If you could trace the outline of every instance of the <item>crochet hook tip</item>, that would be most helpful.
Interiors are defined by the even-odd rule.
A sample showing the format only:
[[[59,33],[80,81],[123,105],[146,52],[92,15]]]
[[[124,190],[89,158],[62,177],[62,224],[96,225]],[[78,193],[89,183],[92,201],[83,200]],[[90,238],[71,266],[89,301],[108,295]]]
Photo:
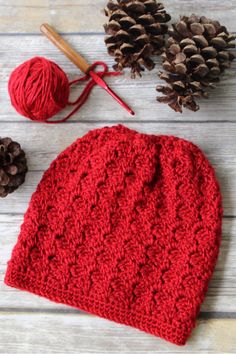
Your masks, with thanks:
[[[107,86],[107,88],[105,88],[106,91],[127,111],[133,116],[135,115],[135,112],[128,106],[126,102],[119,97],[112,89],[111,91],[111,88]]]
[[[109,93],[118,103],[132,115],[135,115],[134,111],[115,93],[107,84],[103,79],[96,74],[96,72],[92,71],[90,71],[89,74],[93,79],[96,83]]]
[[[135,114],[136,113],[132,110],[130,110],[130,114],[134,116]]]

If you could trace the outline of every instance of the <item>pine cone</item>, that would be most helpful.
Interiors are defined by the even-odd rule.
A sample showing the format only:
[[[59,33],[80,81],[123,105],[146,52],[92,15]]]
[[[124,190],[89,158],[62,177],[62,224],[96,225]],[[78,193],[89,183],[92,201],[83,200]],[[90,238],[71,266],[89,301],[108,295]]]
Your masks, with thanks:
[[[9,137],[0,139],[0,197],[6,197],[10,193],[11,193],[21,185],[25,180],[25,175],[27,171],[27,163],[24,152],[21,148],[20,144],[11,140]]]
[[[168,28],[167,23],[171,17],[166,12],[163,5],[155,0],[116,0],[116,2],[109,0],[105,13],[109,18],[109,22],[104,25],[105,31],[109,36],[104,39],[107,47],[108,53],[112,56],[114,56],[117,63],[112,67],[116,70],[121,70],[126,67],[131,67],[131,77],[134,78],[137,73],[140,77],[142,72],[145,68],[149,70],[153,69],[155,65],[153,61],[150,57],[154,54],[160,55],[165,44],[164,36],[167,32]]]
[[[157,91],[162,92],[165,96],[156,98],[158,101],[166,103],[177,112],[182,112],[183,107],[187,108],[193,111],[197,111],[199,107],[196,102],[196,98],[208,98],[207,87],[214,88],[216,82],[218,82],[222,73],[228,68],[235,57],[230,49],[236,47],[233,42],[236,37],[228,33],[227,29],[217,21],[210,20],[205,17],[199,17],[194,14],[189,17],[183,17],[168,31],[169,37],[166,50],[162,55],[164,72],[160,72],[159,76],[169,84],[166,86],[157,86]]]

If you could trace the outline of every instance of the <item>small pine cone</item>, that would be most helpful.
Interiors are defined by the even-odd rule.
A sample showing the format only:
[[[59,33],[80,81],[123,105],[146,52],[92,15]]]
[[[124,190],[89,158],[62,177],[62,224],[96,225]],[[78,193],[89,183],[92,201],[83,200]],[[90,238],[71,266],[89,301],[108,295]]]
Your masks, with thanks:
[[[155,0],[116,0],[115,2],[109,0],[105,13],[109,18],[108,23],[104,25],[105,31],[108,36],[104,39],[109,54],[115,57],[116,64],[112,67],[116,70],[122,70],[127,67],[131,67],[131,77],[133,78],[137,75],[141,76],[141,72],[145,68],[149,70],[153,69],[155,65],[151,57],[153,54],[160,55],[165,44],[165,35],[169,29],[167,23],[171,17],[166,12],[163,5]]]
[[[183,17],[168,31],[169,35],[166,49],[162,56],[163,60],[163,68],[166,72],[160,72],[159,77],[167,82],[168,86],[157,86],[157,91],[165,95],[156,99],[160,102],[167,103],[174,111],[182,113],[183,107],[196,112],[199,108],[196,102],[196,98],[208,98],[208,93],[205,88],[214,88],[216,82],[218,82],[222,73],[228,68],[235,57],[230,48],[235,48],[234,40],[236,37],[228,33],[227,29],[217,21],[210,20],[205,17],[199,17],[194,14],[189,17]]]
[[[25,175],[27,171],[27,162],[24,151],[21,148],[20,144],[14,141],[7,137],[8,138],[0,138],[0,197],[6,197],[10,193],[11,193],[21,185],[25,180]]]

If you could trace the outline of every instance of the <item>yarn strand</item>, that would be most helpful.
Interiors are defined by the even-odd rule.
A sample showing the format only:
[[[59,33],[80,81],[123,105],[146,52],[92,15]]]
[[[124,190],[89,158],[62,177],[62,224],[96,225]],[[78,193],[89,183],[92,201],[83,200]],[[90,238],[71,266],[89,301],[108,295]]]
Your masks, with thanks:
[[[92,77],[88,74],[70,82],[64,71],[55,63],[43,57],[35,57],[21,64],[11,73],[8,84],[8,89],[12,105],[17,112],[33,121],[43,122],[52,124],[65,122],[81,108],[86,101],[92,89],[96,84]],[[107,64],[101,61],[96,61],[91,65],[90,70],[96,72],[99,77],[110,76],[116,76],[122,74],[119,72],[109,72]],[[69,97],[70,93],[70,87],[81,82],[85,82],[88,81],[82,92],[75,101],[70,101]],[[73,106],[72,110],[65,118],[54,120],[49,120],[68,105]]]
[[[78,111],[84,104],[88,98],[93,87],[97,84],[93,79],[89,80],[89,78],[90,78],[89,74],[86,75],[78,79],[69,82],[69,86],[71,86],[80,82],[90,80],[87,84],[81,94],[76,100],[72,102],[68,100],[67,105],[74,106],[76,107],[65,117],[61,119],[57,120],[51,120],[53,121],[46,120],[45,122],[49,124],[61,123],[66,121]],[[95,61],[91,66],[91,70],[94,71],[98,66],[102,66],[104,70],[100,71],[96,72],[96,73],[99,77],[110,76],[117,76],[123,74],[120,72],[110,72],[108,71],[108,67],[106,63],[101,61]]]

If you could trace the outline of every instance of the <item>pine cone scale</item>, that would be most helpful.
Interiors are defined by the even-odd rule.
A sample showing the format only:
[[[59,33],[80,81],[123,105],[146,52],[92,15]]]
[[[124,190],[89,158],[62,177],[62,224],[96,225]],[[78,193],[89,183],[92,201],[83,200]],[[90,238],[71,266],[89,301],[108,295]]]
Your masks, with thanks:
[[[159,102],[167,102],[171,108],[178,112],[182,112],[183,107],[196,111],[199,107],[196,102],[196,98],[208,98],[208,94],[206,87],[214,88],[214,83],[219,81],[221,74],[228,68],[235,57],[229,49],[236,47],[234,42],[235,36],[228,33],[227,29],[217,21],[210,20],[205,17],[199,17],[193,14],[189,17],[183,16],[169,31],[169,38],[167,42],[167,47],[163,56],[163,67],[166,72],[158,74],[160,78],[168,83],[168,89],[163,89],[158,85],[157,91],[163,93],[167,98],[157,98]]]
[[[2,138],[0,141],[0,197],[6,197],[10,193],[11,193],[16,189],[23,183],[25,179],[25,175],[27,171],[27,163],[24,152],[21,147],[18,143],[13,141],[9,138]]]
[[[131,68],[131,78],[137,75],[141,76],[141,72],[145,69],[152,70],[155,65],[151,57],[154,54],[160,54],[163,49],[165,43],[164,36],[167,32],[168,28],[166,24],[170,19],[170,15],[167,14],[163,5],[155,0],[109,0],[105,13],[109,18],[109,22],[103,26],[108,37],[104,39],[109,54],[115,57],[116,63],[114,67],[115,70],[121,70],[127,67]]]

